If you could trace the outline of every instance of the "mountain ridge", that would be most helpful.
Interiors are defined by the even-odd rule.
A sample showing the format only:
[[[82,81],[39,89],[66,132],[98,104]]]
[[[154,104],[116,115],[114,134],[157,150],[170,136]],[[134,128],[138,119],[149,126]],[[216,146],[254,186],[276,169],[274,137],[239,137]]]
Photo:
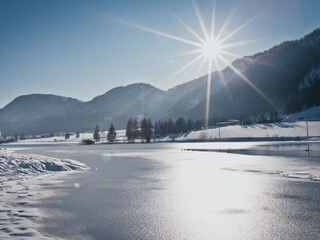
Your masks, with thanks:
[[[251,116],[265,113],[266,111],[275,110],[285,113],[292,113],[306,107],[311,107],[320,103],[320,73],[320,27],[298,40],[286,41],[267,50],[252,55],[237,59],[232,62],[232,67],[228,66],[219,72],[212,72],[212,81],[210,103],[210,117],[219,120],[231,118],[245,119]],[[22,131],[30,133],[85,130],[93,128],[96,123],[102,125],[103,130],[112,122],[118,127],[124,127],[128,118],[133,117],[137,118],[148,117],[154,120],[174,119],[180,116],[187,118],[204,118],[206,100],[207,74],[200,77],[171,88],[165,91],[146,83],[137,83],[116,87],[88,101],[84,101],[50,94],[42,94],[49,98],[53,96],[58,97],[55,101],[40,101],[39,106],[34,109],[29,107],[25,114],[31,118],[18,126],[9,121],[5,114],[8,108],[12,108],[13,102],[24,99],[27,103],[33,94],[25,95],[16,98],[0,110],[0,127],[6,135]],[[32,116],[36,116],[36,110],[47,108],[53,109],[38,117],[32,120]],[[12,110],[11,120],[20,115]],[[259,91],[271,99],[272,103],[268,102]],[[63,105],[63,99],[69,103]],[[237,69],[238,73],[232,70]]]

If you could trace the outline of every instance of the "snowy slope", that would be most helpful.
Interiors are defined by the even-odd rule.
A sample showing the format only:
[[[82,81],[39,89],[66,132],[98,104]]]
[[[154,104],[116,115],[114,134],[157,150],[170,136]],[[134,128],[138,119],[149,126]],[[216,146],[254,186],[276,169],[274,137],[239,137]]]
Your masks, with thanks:
[[[257,138],[280,137],[306,137],[307,133],[306,122],[296,122],[294,123],[287,123],[265,124],[260,124],[244,126],[240,126],[240,125],[217,128],[198,131],[194,131],[177,137],[175,140],[186,140],[209,139],[230,138]],[[318,137],[320,136],[320,121],[316,121],[314,122],[309,122],[308,125],[309,136]]]
[[[283,120],[283,122],[294,122],[300,120],[298,119],[302,119],[312,121],[320,121],[320,106],[316,106],[318,107],[313,107],[304,111],[303,111],[296,113],[290,115]]]
[[[33,206],[39,199],[47,196],[50,194],[49,190],[40,189],[39,182],[46,183],[56,181],[55,176],[62,176],[61,173],[69,173],[87,169],[85,165],[76,161],[59,159],[36,155],[27,155],[17,154],[8,150],[0,149],[0,216],[1,222],[0,235],[0,239],[50,239],[37,231],[39,226],[42,214]]]

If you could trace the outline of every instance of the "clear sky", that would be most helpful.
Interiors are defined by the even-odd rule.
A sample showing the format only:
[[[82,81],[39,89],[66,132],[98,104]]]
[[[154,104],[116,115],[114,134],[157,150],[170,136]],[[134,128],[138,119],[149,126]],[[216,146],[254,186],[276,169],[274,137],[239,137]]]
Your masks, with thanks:
[[[137,82],[145,82],[165,90],[173,86],[193,79],[205,74],[206,66],[200,69],[196,64],[172,78],[169,77],[190,60],[193,56],[174,56],[180,53],[192,49],[189,45],[158,36],[126,25],[117,20],[125,21],[193,40],[196,39],[177,21],[178,17],[200,34],[200,28],[190,0],[183,0],[72,0],[0,0],[0,107],[4,106],[19,95],[34,93],[48,93],[73,97],[86,101],[106,92],[112,88]],[[320,26],[320,0],[227,0],[216,0],[216,29],[220,29],[226,20],[230,19],[225,31],[230,32],[251,18],[258,15],[252,22],[231,38],[231,42],[255,40],[249,44],[233,48],[233,53],[242,56],[265,50],[283,41],[299,38]],[[194,0],[207,24],[210,17],[212,0]],[[236,57],[229,57],[231,62]]]

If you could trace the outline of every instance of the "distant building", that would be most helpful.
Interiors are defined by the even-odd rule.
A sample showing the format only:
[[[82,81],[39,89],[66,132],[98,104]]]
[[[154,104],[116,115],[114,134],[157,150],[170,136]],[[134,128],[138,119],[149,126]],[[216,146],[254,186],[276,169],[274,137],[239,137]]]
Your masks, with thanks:
[[[231,119],[227,120],[229,121],[224,122],[220,122],[216,124],[217,126],[222,127],[236,125],[240,125],[240,121],[239,120]]]

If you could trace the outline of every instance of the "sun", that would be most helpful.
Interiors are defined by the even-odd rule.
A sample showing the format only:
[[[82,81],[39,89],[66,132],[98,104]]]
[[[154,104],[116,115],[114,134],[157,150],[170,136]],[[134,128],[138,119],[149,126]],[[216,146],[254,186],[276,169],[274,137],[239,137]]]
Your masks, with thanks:
[[[221,45],[217,40],[213,39],[210,39],[208,40],[202,44],[201,49],[202,55],[207,58],[213,60],[215,60],[219,58],[222,52]]]

